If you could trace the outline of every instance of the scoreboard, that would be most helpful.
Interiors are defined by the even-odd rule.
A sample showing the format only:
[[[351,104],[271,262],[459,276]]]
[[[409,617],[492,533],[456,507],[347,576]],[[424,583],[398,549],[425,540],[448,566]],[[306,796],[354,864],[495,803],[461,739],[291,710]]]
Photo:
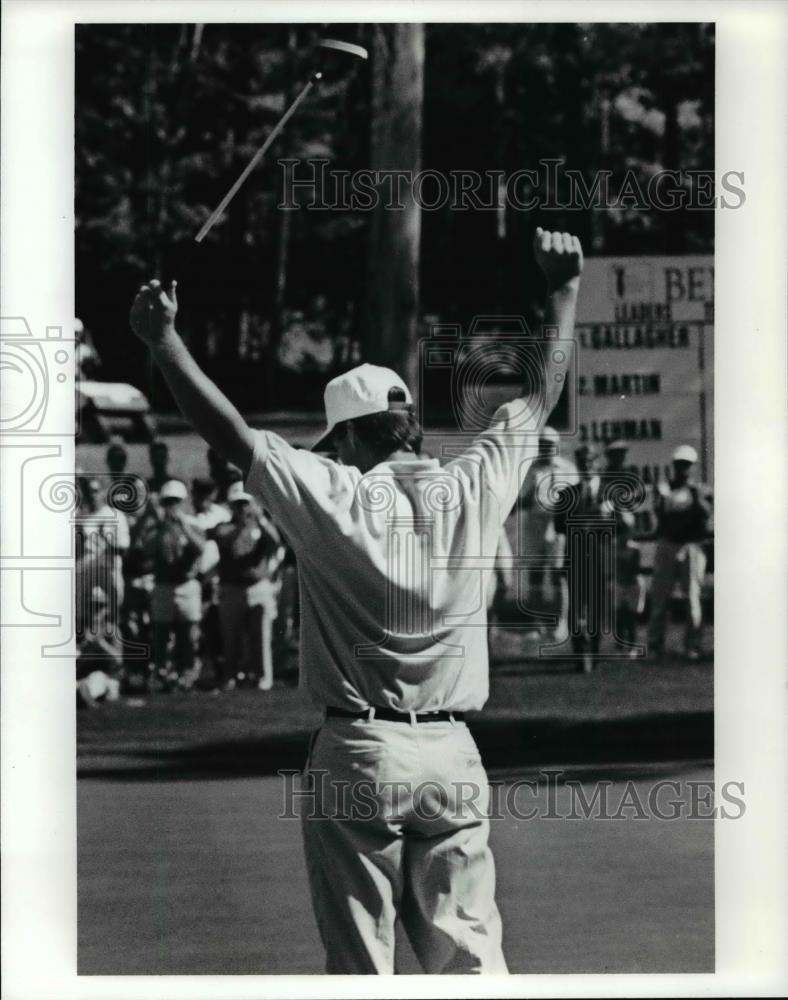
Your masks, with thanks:
[[[578,299],[576,326],[576,392],[572,422],[578,431],[574,444],[587,443],[600,447],[614,439],[623,439],[629,446],[627,464],[648,483],[656,482],[669,471],[671,453],[680,444],[693,444],[700,456],[698,477],[710,484],[713,478],[713,349],[714,273],[712,256],[676,256],[668,257],[599,257],[586,260]]]

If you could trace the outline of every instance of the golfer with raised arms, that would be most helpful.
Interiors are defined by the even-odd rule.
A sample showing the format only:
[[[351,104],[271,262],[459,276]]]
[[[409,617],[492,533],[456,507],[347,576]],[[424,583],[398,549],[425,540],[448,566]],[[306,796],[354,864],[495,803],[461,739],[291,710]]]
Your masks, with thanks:
[[[483,707],[489,692],[485,594],[503,526],[537,450],[539,434],[560,394],[570,352],[542,349],[539,384],[495,411],[491,425],[445,465],[419,457],[421,434],[407,386],[392,370],[364,364],[331,381],[325,391],[327,435],[338,461],[293,448],[273,432],[251,430],[239,412],[195,363],[176,330],[176,292],[153,281],[141,287],[131,310],[131,327],[150,349],[184,415],[211,447],[245,471],[247,491],[257,495],[297,554],[302,600],[300,661],[301,681],[326,717],[312,742],[303,792],[314,789],[310,807],[302,800],[304,844],[313,903],[330,973],[393,973],[395,920],[400,917],[422,967],[429,973],[505,973],[489,834],[487,778],[463,713]],[[533,247],[548,287],[544,321],[566,339],[572,336],[583,250],[575,236],[537,230]]]

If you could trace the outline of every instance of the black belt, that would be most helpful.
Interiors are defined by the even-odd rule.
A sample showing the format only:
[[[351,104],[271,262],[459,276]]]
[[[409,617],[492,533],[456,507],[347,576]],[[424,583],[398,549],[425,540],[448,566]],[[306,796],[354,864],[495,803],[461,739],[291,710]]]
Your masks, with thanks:
[[[416,713],[412,716],[407,712],[377,707],[358,712],[328,706],[326,710],[326,717],[336,717],[369,720],[378,720],[409,723],[413,720],[418,723],[452,721],[464,721],[465,713],[461,711],[451,711],[439,710]]]

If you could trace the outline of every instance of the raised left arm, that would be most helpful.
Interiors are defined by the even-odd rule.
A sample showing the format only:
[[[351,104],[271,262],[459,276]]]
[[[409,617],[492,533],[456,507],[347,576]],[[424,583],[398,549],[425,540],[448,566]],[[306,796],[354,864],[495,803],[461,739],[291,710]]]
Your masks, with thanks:
[[[174,281],[167,295],[158,280],[152,280],[148,285],[143,285],[137,295],[131,309],[130,322],[135,334],[147,344],[171,391],[181,412],[210,446],[242,469],[244,475],[248,474],[254,449],[253,433],[240,413],[227,397],[199,367],[175,328],[177,301]]]

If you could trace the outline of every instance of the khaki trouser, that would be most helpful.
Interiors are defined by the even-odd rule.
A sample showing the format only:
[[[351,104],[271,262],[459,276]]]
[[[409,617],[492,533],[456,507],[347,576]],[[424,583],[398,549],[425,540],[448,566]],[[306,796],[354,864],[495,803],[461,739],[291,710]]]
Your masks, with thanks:
[[[316,790],[301,800],[302,827],[313,906],[327,958],[328,974],[385,974],[395,972],[395,922],[399,915],[419,961],[427,973],[499,973],[507,971],[501,947],[501,921],[494,897],[495,869],[488,841],[489,785],[474,739],[463,722],[418,723],[328,718],[316,736],[301,791]]]
[[[220,583],[219,618],[224,660],[224,680],[230,679],[242,670],[262,682],[263,687],[270,688],[273,684],[272,626],[277,616],[277,600],[280,586],[266,579],[249,586]]]
[[[685,647],[688,652],[698,649],[702,624],[701,590],[706,568],[706,554],[701,544],[696,542],[682,544],[661,539],[657,543],[655,551],[651,595],[652,607],[648,633],[648,654],[659,655],[663,652],[668,606],[677,575],[687,602],[687,623],[685,637]]]

